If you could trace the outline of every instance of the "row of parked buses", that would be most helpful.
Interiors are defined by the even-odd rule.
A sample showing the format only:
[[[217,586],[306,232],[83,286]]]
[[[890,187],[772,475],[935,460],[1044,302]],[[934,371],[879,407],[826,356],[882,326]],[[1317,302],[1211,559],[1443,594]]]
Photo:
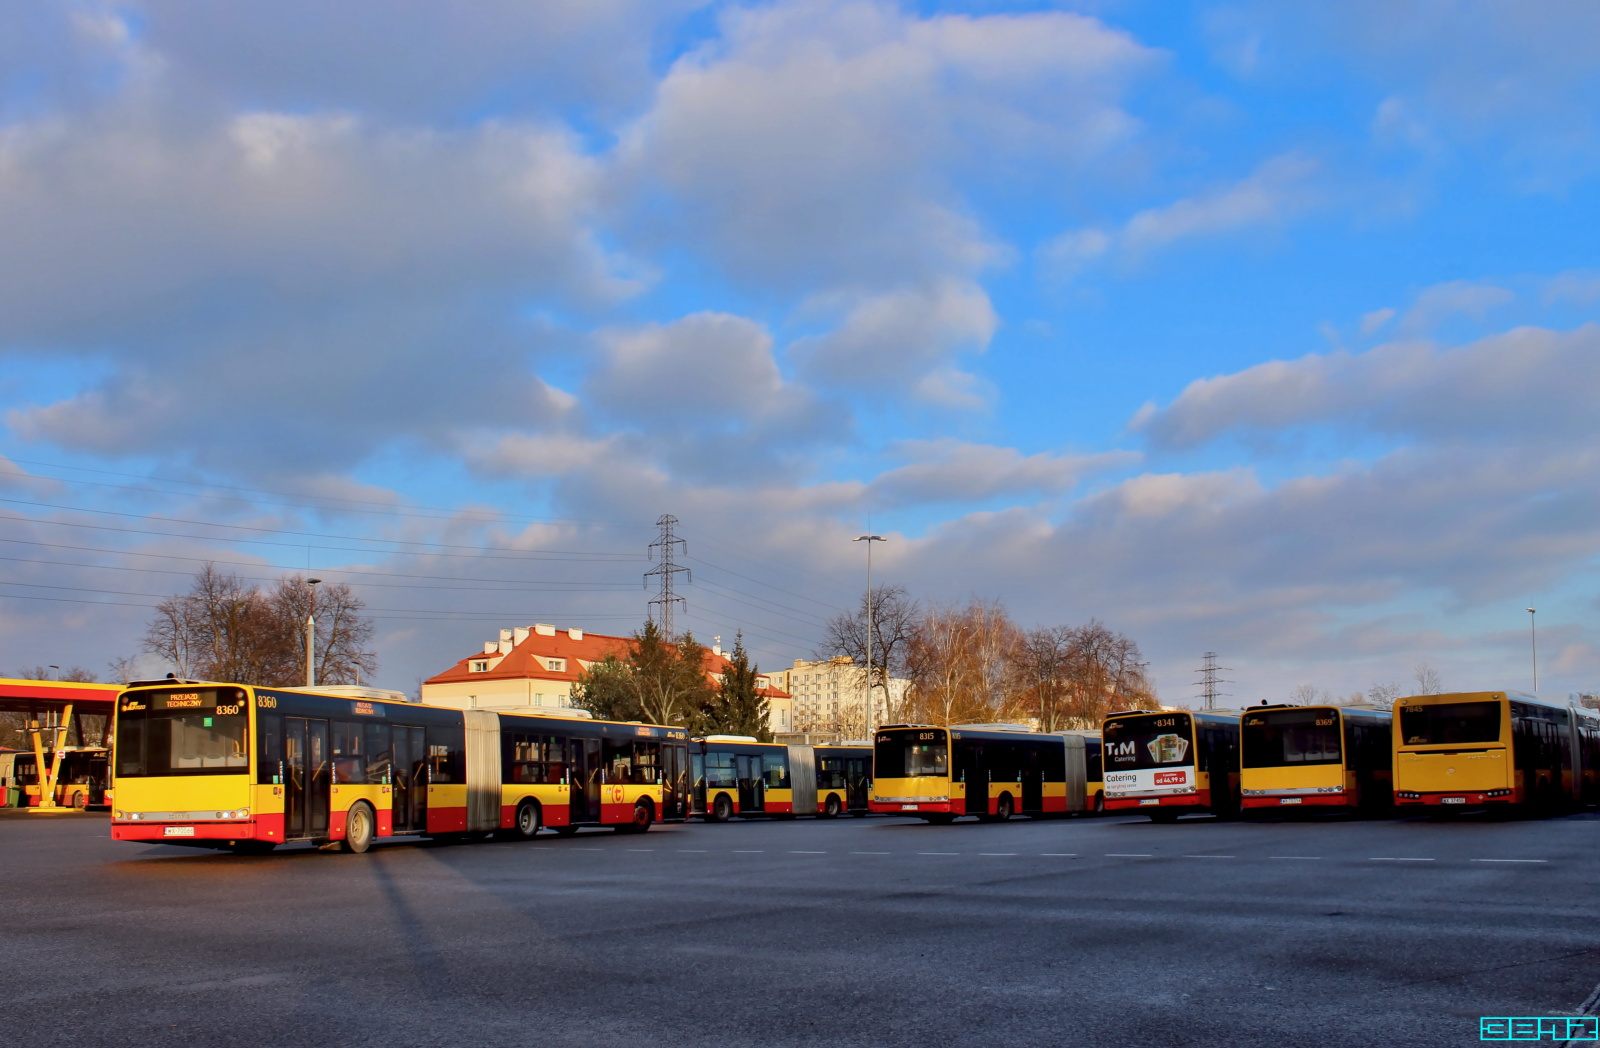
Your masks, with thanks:
[[[543,827],[568,835],[587,825],[639,832],[661,819],[860,814],[868,810],[870,747],[775,745],[733,735],[691,740],[683,728],[585,719],[439,708],[377,698],[294,690],[168,680],[129,688],[119,696],[115,712],[112,838],[260,852],[297,840],[363,853],[378,837],[507,834],[531,839]]]
[[[170,681],[128,688],[119,696],[115,716],[113,838],[262,852],[295,840],[362,853],[378,838],[417,835],[534,837],[543,827],[565,835],[587,826],[642,832],[658,820],[893,814],[945,823],[969,814],[987,820],[1106,811],[1141,811],[1160,822],[1196,811],[1228,816],[1252,809],[1304,806],[1367,809],[1401,806],[1519,806],[1536,811],[1600,803],[1600,719],[1587,709],[1509,691],[1397,699],[1393,708],[1264,705],[1237,712],[1138,711],[1110,714],[1099,731],[1033,732],[1021,725],[885,726],[869,747],[765,744],[741,735],[691,738],[679,727],[429,707],[403,701],[296,690]]]
[[[1088,810],[1143,811],[1154,821],[1171,821],[1186,813],[1232,814],[1303,806],[1355,810],[1418,807],[1521,808],[1537,812],[1600,804],[1600,716],[1576,705],[1507,691],[1406,697],[1391,707],[1262,705],[1239,711],[1143,711],[1114,713],[1104,720],[1101,732],[1032,733],[1018,726],[889,726],[876,732],[873,810],[946,823],[963,814],[1003,821],[1014,814],[1047,815]]]

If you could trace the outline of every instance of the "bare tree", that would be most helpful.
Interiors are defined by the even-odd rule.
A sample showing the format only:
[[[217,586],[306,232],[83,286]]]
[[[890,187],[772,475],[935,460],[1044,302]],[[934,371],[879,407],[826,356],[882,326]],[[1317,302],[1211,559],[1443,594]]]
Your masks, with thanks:
[[[1154,687],[1148,676],[1148,664],[1133,639],[1107,627],[1096,618],[1068,630],[1066,651],[1070,697],[1067,709],[1067,723],[1076,728],[1097,728],[1107,713],[1119,709],[1154,709],[1159,707]]]
[[[1299,706],[1316,705],[1319,695],[1318,690],[1313,684],[1303,683],[1294,688],[1291,692],[1288,699],[1289,704]]]
[[[304,624],[309,605],[308,587],[299,575],[282,579],[269,595],[208,563],[197,573],[189,593],[163,600],[147,630],[143,650],[168,662],[180,677],[279,686],[304,684]],[[318,683],[353,683],[363,671],[369,679],[376,666],[374,655],[363,650],[370,641],[373,626],[359,613],[364,605],[343,583],[330,583],[315,597]]]
[[[1391,707],[1396,699],[1402,695],[1402,689],[1399,684],[1391,683],[1384,684],[1374,683],[1367,690],[1367,697],[1372,704],[1382,707]]]
[[[1441,694],[1444,690],[1440,676],[1437,670],[1427,662],[1416,664],[1413,671],[1413,678],[1417,685],[1417,694],[1426,695]]]
[[[1022,635],[999,602],[974,599],[962,608],[933,605],[917,624],[907,648],[907,669],[911,679],[917,719],[939,724],[989,722],[1022,711],[1016,688],[1018,678],[1013,666],[1015,653],[1022,642]]]
[[[1051,732],[1067,727],[1071,714],[1069,708],[1072,692],[1070,656],[1073,631],[1069,626],[1036,628],[1023,634],[1015,652],[1013,667],[1019,699],[1025,709],[1037,722],[1041,731]]]
[[[901,586],[884,586],[872,590],[872,678],[869,690],[883,693],[888,721],[910,720],[909,699],[896,703],[888,678],[906,676],[908,655],[919,618],[919,606]],[[827,622],[824,642],[812,653],[821,662],[843,656],[864,670],[867,662],[867,596],[864,592],[855,611],[840,613]],[[862,724],[858,707],[855,723]]]
[[[98,674],[79,666],[74,665],[63,671],[58,669],[53,671],[51,667],[37,665],[19,670],[18,677],[23,679],[86,683],[98,682]]]

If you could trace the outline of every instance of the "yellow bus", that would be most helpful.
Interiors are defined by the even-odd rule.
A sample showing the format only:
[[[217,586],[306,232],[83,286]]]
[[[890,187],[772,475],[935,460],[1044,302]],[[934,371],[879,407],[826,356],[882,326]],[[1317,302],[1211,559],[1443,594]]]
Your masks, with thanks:
[[[1087,811],[1085,738],[1077,734],[1033,732],[1021,725],[983,724],[942,727],[926,725],[886,725],[875,732],[871,811],[917,817],[932,823],[947,823],[967,814],[984,821],[1006,821],[1014,814],[1045,816]]]
[[[688,743],[682,728],[442,708],[300,690],[172,680],[131,686],[118,697],[114,723],[116,792],[112,816],[112,839],[261,852],[294,840],[364,853],[375,839],[413,835],[488,835],[496,830],[529,839],[545,826],[567,835],[586,825],[645,831],[667,805],[663,771]]]
[[[69,747],[62,750],[58,764],[54,751],[46,749],[43,753],[45,767],[56,767],[54,798],[59,807],[82,809],[105,806],[107,800],[109,760],[109,750],[104,747]],[[0,755],[0,806],[39,807],[42,793],[36,753],[24,751],[2,751]]]
[[[845,813],[857,818],[869,814],[872,779],[872,750],[870,746],[820,745],[814,748],[814,761],[816,768],[816,814],[823,818],[833,818]]]
[[[1241,802],[1244,809],[1283,808],[1293,806],[1375,810],[1393,804],[1391,764],[1391,710],[1364,707],[1263,705],[1247,708],[1240,717],[1240,772]]]
[[[1600,802],[1600,722],[1591,711],[1568,703],[1510,691],[1407,696],[1394,701],[1394,783],[1397,806],[1520,806],[1538,811]]]
[[[1239,714],[1235,711],[1125,711],[1108,715],[1102,725],[1106,809],[1110,811],[1139,810],[1157,822],[1173,821],[1183,814],[1204,812],[1226,817],[1239,811]]]
[[[735,817],[791,818],[806,814],[828,819],[847,813],[854,815],[867,815],[871,777],[871,751],[869,747],[840,745],[812,746],[761,742],[750,736],[712,735],[691,741],[693,815],[713,822],[726,822]]]

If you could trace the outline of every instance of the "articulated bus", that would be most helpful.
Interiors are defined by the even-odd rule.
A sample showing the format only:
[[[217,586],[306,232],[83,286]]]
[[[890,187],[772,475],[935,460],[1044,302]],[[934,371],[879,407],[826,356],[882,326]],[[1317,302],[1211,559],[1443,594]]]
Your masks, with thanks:
[[[866,747],[834,745],[817,747],[759,742],[751,736],[715,735],[691,741],[693,815],[722,823],[734,818],[764,815],[781,819],[810,814],[823,818],[867,814],[871,777],[871,749]]]
[[[1108,715],[1102,725],[1106,809],[1112,811],[1141,810],[1158,822],[1172,821],[1186,813],[1209,813],[1228,817],[1239,810],[1239,716],[1236,711],[1127,711]]]
[[[1082,734],[1035,733],[1020,725],[955,725],[947,728],[921,725],[887,725],[875,732],[871,811],[912,816],[934,823],[948,823],[963,815],[973,815],[984,821],[1003,821],[1018,813],[1035,817],[1086,811],[1086,744]]]
[[[1391,763],[1391,710],[1366,707],[1263,705],[1245,709],[1240,718],[1240,781],[1242,805],[1246,810],[1292,806],[1374,810],[1389,807],[1393,802]]]
[[[1077,736],[1082,738],[1085,750],[1085,798],[1086,810],[1102,814],[1105,809],[1105,799],[1103,775],[1103,745],[1101,732],[1097,730],[1064,730],[1058,733],[1064,736]]]
[[[297,690],[169,680],[128,688],[118,698],[114,723],[116,790],[112,820],[112,839],[262,852],[294,840],[363,853],[375,839],[411,835],[488,835],[496,830],[531,839],[543,825],[567,835],[586,825],[642,831],[677,802],[665,787],[674,770],[685,766],[686,732],[681,728],[442,708]]]
[[[74,747],[63,750],[56,774],[55,803],[62,807],[82,809],[105,806],[108,786],[109,749],[102,747]],[[40,807],[41,788],[36,755],[27,751],[0,752],[0,806],[23,807]],[[44,750],[44,759],[47,766],[56,760],[54,750]]]
[[[1395,700],[1394,765],[1396,804],[1403,806],[1521,806],[1538,811],[1600,803],[1600,722],[1591,711],[1567,703],[1510,691],[1411,696]]]

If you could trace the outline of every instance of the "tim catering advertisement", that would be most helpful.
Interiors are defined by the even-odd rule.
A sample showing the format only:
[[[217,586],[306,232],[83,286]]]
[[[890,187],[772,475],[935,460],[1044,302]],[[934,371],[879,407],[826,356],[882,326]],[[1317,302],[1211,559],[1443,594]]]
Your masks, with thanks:
[[[1104,783],[1109,795],[1156,794],[1183,791],[1196,786],[1189,739],[1175,731],[1131,732],[1106,740],[1104,751],[1105,766]]]

